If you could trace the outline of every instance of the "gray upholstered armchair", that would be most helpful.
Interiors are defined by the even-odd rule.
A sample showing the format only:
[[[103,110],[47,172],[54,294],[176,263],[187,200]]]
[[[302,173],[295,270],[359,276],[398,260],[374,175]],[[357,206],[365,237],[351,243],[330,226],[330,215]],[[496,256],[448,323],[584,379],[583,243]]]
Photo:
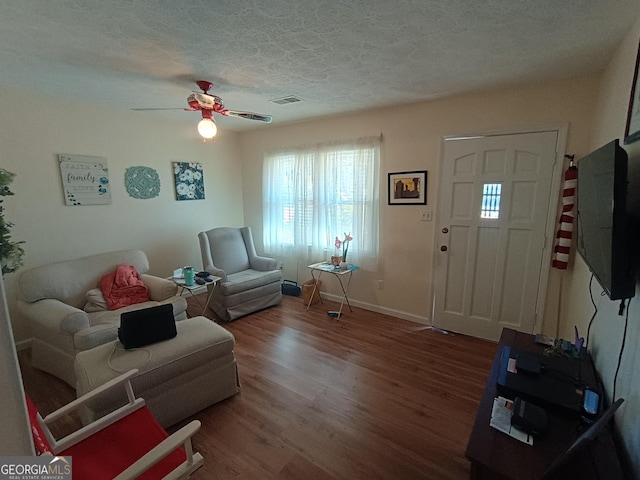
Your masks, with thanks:
[[[250,227],[236,228],[222,227],[198,233],[204,270],[215,276],[222,277],[217,285],[207,287],[214,288],[210,304],[211,308],[220,319],[229,321],[265,308],[282,303],[282,295],[281,291],[282,275],[274,259],[256,255],[255,248]]]

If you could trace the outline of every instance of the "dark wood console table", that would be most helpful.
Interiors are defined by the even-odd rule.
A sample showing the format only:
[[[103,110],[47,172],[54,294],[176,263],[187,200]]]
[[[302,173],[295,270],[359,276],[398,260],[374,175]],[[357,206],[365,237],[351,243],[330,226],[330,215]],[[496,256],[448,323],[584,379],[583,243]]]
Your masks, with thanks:
[[[577,437],[579,423],[577,418],[548,410],[548,428],[543,437],[534,440],[534,445],[530,446],[490,427],[490,422],[493,400],[498,395],[496,384],[502,347],[506,345],[522,350],[542,352],[544,347],[534,344],[534,336],[510,329],[503,329],[499,345],[478,411],[475,423],[466,450],[466,455],[471,463],[470,478],[474,480],[489,479],[495,480],[508,479],[517,479],[528,480],[541,479],[547,469]],[[610,431],[606,431],[600,436],[595,454],[589,458],[581,460],[573,470],[571,478],[590,479],[606,478],[610,479],[623,478]],[[595,462],[607,475],[599,476],[594,467]]]

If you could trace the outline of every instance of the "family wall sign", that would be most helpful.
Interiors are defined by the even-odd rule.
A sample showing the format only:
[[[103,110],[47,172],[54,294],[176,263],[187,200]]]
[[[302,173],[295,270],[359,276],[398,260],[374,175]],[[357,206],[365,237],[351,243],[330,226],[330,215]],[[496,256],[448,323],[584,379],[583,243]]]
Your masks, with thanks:
[[[82,156],[63,154],[58,155],[66,205],[78,206],[83,205],[94,205],[111,204],[111,189],[109,183],[109,173],[106,159],[102,157]]]

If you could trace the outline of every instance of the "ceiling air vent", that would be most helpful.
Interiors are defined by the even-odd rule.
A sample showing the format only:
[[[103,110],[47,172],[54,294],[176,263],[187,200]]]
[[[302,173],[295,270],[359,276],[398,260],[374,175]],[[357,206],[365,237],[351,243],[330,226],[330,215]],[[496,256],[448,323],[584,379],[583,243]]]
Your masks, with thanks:
[[[303,100],[295,96],[288,96],[283,98],[275,99],[274,99],[270,101],[276,104],[281,105],[282,105],[300,102],[304,101]]]

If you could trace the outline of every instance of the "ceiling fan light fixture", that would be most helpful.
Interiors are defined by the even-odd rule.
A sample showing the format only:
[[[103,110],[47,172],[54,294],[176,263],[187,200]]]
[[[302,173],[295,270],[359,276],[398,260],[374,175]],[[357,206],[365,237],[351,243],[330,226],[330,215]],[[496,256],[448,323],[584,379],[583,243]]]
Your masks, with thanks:
[[[200,135],[205,139],[212,139],[217,133],[217,127],[214,121],[210,118],[203,118],[198,124],[197,128]]]

